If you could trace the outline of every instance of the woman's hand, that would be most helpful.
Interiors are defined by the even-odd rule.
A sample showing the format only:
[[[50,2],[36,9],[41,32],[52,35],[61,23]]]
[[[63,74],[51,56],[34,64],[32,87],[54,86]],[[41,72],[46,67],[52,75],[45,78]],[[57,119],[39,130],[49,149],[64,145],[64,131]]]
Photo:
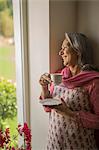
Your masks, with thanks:
[[[52,81],[51,82],[51,78],[50,74],[46,73],[42,74],[44,75],[41,75],[39,82],[42,88],[41,96],[44,98],[46,98],[51,97],[48,87],[48,83],[49,85]]]
[[[58,113],[64,116],[67,116],[74,117],[74,115],[73,111],[70,110],[67,106],[64,100],[61,98],[62,104],[61,104],[57,106],[52,106],[53,109]]]
[[[41,75],[39,82],[41,86],[45,87],[49,85],[47,84],[49,84],[53,81],[51,81],[51,77],[50,74],[46,73],[42,74],[44,75]]]

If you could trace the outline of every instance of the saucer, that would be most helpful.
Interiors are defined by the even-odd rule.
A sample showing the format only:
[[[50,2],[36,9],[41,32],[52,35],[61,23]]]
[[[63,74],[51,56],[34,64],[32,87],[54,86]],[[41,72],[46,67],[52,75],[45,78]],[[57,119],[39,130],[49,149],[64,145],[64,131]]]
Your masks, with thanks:
[[[51,106],[58,105],[62,104],[61,100],[52,98],[47,98],[43,100],[38,101],[43,105],[46,106]]]

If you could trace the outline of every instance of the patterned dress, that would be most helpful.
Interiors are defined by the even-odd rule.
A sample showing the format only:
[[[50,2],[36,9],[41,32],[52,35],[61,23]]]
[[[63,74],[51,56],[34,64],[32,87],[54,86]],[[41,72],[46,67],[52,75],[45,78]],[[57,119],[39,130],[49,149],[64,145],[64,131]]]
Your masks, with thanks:
[[[91,129],[83,127],[80,123],[71,118],[66,116],[66,117],[63,116],[53,110],[50,113],[49,120],[49,124],[48,139],[47,146],[46,150],[97,150],[95,141],[94,136],[94,129]],[[63,86],[55,86],[54,89],[53,93],[53,97],[62,98],[63,98],[69,108],[74,111],[81,111],[79,110],[87,111],[91,111],[91,107],[88,98],[89,97],[86,91],[82,88],[78,87],[79,88],[69,89]]]

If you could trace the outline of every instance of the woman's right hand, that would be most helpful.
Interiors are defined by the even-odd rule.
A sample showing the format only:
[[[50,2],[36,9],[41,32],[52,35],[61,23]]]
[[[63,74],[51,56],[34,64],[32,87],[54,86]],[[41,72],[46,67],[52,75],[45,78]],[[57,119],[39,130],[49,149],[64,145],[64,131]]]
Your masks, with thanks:
[[[47,87],[49,83],[50,84],[52,82],[51,79],[51,77],[49,73],[43,73],[45,74],[41,75],[39,82],[42,87]]]
[[[50,74],[46,73],[42,74],[44,75],[41,75],[39,82],[42,88],[41,95],[41,96],[43,99],[46,98],[52,97],[50,94],[50,92],[48,88],[48,83],[49,85],[52,81],[51,82],[51,78]]]

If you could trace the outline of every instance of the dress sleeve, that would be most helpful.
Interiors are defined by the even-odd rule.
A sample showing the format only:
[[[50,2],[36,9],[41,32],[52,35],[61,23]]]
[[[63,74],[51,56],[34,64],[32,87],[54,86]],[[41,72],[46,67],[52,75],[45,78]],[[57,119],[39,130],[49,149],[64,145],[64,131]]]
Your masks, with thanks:
[[[89,94],[90,94],[90,100],[92,107],[92,109],[93,113],[89,112],[85,112],[81,111],[77,112],[77,116],[76,114],[78,120],[84,127],[88,128],[99,129],[99,79],[95,79],[93,82],[92,87]]]

